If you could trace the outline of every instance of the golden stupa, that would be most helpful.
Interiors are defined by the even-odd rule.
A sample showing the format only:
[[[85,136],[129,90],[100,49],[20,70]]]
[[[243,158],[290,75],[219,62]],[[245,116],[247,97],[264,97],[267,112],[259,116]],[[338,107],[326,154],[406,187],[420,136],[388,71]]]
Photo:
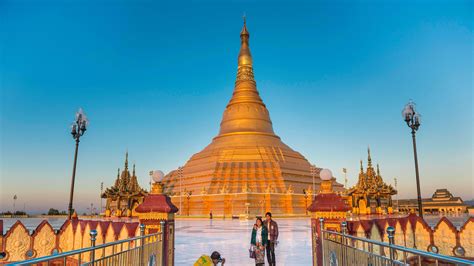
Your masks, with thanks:
[[[319,189],[320,180],[319,175],[320,168],[314,168],[311,172],[311,165],[306,158],[282,142],[280,138],[274,133],[269,113],[257,90],[252,65],[252,58],[249,47],[249,33],[244,20],[243,28],[240,34],[241,46],[238,58],[238,68],[233,95],[224,112],[219,133],[208,146],[198,153],[194,154],[183,167],[171,172],[164,178],[165,192],[170,195],[174,204],[180,208],[179,214],[195,216],[200,215],[236,216],[249,215],[260,215],[268,211],[282,215],[306,214],[306,208],[312,203],[313,189],[313,174],[315,182],[315,189]],[[335,182],[336,191],[341,191],[343,186]]]

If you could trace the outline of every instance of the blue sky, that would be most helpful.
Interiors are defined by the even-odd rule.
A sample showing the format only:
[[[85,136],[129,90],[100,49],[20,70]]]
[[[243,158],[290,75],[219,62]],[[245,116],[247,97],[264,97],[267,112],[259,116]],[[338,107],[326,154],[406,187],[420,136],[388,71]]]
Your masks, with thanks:
[[[124,154],[128,148],[131,163],[136,163],[140,183],[147,187],[149,170],[160,169],[167,172],[183,164],[193,154],[204,148],[217,133],[222,113],[232,93],[235,76],[242,14],[246,12],[258,89],[269,110],[277,134],[289,145],[318,166],[330,168],[342,183],[342,167],[348,168],[349,186],[356,183],[360,158],[366,163],[366,148],[370,145],[374,162],[380,163],[382,174],[389,184],[398,177],[400,198],[414,198],[416,194],[411,136],[401,117],[401,110],[408,99],[414,99],[422,116],[422,125],[417,135],[423,197],[431,196],[436,188],[447,188],[456,195],[472,200],[474,194],[473,169],[473,4],[469,1],[348,1],[274,2],[232,1],[227,3],[202,1],[173,3],[153,1],[1,1],[0,120],[0,210],[11,209],[13,195],[18,194],[17,208],[40,211],[53,207],[65,210],[67,206],[74,147],[69,128],[77,108],[82,107],[90,118],[90,126],[80,143],[75,200],[77,208],[83,211],[91,202],[98,206],[101,181],[107,186],[112,185],[118,167],[123,168]]]

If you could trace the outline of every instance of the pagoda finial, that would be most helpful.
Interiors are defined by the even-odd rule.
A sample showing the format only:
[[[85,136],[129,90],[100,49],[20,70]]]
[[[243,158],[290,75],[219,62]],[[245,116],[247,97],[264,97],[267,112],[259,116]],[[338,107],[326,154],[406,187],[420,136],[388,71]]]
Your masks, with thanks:
[[[117,177],[115,182],[115,186],[117,189],[120,185],[120,168],[118,168]]]
[[[240,34],[241,41],[241,45],[240,52],[238,58],[238,67],[247,66],[251,67],[252,65],[252,58],[249,47],[249,33],[246,26],[246,19],[244,15],[244,20],[243,27]]]
[[[372,163],[370,151],[370,146],[368,146],[368,167],[371,167],[372,165]]]
[[[133,171],[132,174],[133,172],[132,176],[135,176],[135,162],[133,165]]]
[[[360,173],[363,173],[363,162],[364,161],[360,160]]]
[[[128,150],[126,151],[125,166],[125,171],[129,170],[128,169]]]

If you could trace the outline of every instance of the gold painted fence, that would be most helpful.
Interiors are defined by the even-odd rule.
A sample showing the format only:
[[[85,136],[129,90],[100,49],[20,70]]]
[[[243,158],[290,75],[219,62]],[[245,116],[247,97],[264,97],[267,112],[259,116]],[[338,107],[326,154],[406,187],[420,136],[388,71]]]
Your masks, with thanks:
[[[43,257],[22,261],[18,261],[8,265],[36,265],[40,266],[45,265],[93,265],[97,266],[108,265],[121,265],[119,266],[135,265],[139,266],[146,265],[156,266],[163,265],[163,249],[162,232],[144,235],[145,229],[145,225],[140,225],[140,236],[132,237],[127,239],[110,242],[100,245],[96,245],[98,232],[94,229],[90,231],[90,246],[86,248],[78,249]]]
[[[96,247],[103,244],[124,240],[128,240],[140,236],[139,222],[102,221],[83,220],[74,219],[66,221],[58,230],[54,230],[52,226],[45,220],[38,225],[31,233],[21,221],[17,221],[12,227],[7,230],[5,234],[0,234],[0,265],[68,252],[69,251],[82,249],[91,247],[90,233],[95,230],[97,233],[95,243]],[[129,241],[120,245],[110,246],[103,249],[99,249],[95,253],[96,258],[102,258],[135,246],[135,241]],[[87,261],[89,254],[85,254],[81,259]],[[3,222],[4,221],[0,220],[0,232],[2,232]]]

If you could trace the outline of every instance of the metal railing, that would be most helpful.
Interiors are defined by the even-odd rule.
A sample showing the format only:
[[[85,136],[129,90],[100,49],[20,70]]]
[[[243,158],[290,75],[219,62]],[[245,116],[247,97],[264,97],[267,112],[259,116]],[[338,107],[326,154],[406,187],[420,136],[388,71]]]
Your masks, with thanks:
[[[467,260],[461,258],[443,255],[397,245],[395,245],[394,240],[395,229],[389,225],[387,232],[389,243],[382,242],[364,238],[357,237],[347,234],[347,223],[343,221],[341,225],[342,233],[337,232],[324,229],[324,219],[320,218],[322,257],[322,262],[324,266],[328,265],[332,266],[339,265],[369,265],[373,266],[380,265],[384,266],[389,265],[444,265],[474,265],[474,261]]]
[[[6,265],[26,265],[49,266],[82,265],[86,266],[133,265],[143,266],[148,265],[163,265],[163,241],[162,234],[165,222],[161,220],[161,232],[144,235],[145,225],[140,224],[140,236],[130,238],[107,243],[96,246],[96,242],[97,230],[91,230],[90,233],[91,246],[86,248],[79,249],[24,261],[16,262]]]

